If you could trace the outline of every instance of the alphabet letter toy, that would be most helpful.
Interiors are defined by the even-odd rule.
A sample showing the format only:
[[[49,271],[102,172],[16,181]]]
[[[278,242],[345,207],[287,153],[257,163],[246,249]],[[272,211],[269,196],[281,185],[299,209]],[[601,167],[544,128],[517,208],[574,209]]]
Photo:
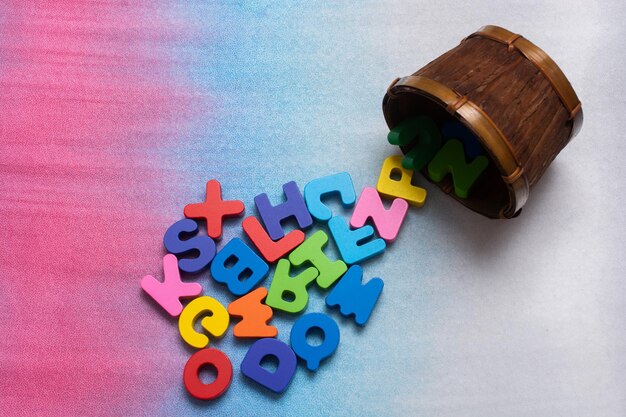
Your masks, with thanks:
[[[181,280],[176,258],[173,254],[168,254],[163,257],[163,264],[164,278],[163,282],[159,282],[156,278],[150,275],[144,276],[141,281],[141,287],[147,293],[172,316],[176,317],[181,314],[183,307],[179,299],[194,297],[202,293],[203,290],[201,285],[197,283],[184,283]]]
[[[282,238],[276,241],[271,239],[258,220],[251,216],[244,219],[242,223],[242,228],[267,262],[272,263],[279,259],[299,245],[304,241],[305,236],[304,232],[297,230],[292,230]]]
[[[447,122],[442,126],[442,134],[445,139],[459,139],[463,144],[465,154],[468,159],[473,159],[478,156],[484,154],[484,149],[477,138],[464,124],[456,120],[455,121]]]
[[[201,326],[209,333],[215,337],[221,337],[225,332],[229,323],[229,315],[226,309],[223,305],[213,298],[208,296],[202,296],[191,301],[183,310],[179,318],[179,331],[182,338],[191,346],[199,349],[206,347],[209,343],[209,339],[206,335],[196,332],[194,328],[195,321],[204,314],[208,315],[201,320]]]
[[[249,349],[241,364],[241,371],[244,375],[263,386],[277,393],[283,392],[291,381],[295,373],[297,362],[296,356],[291,348],[287,345],[279,340],[266,338],[256,341]],[[262,360],[268,356],[272,356],[277,359],[278,363],[276,370],[274,372],[270,372],[261,365]]]
[[[309,261],[318,271],[317,284],[322,288],[327,288],[333,284],[347,269],[346,265],[342,260],[332,261],[327,257],[323,251],[328,242],[328,236],[323,231],[319,230],[310,237],[289,255],[289,260],[293,266],[300,266]]]
[[[441,134],[437,125],[432,118],[422,115],[405,120],[393,128],[388,135],[388,140],[390,144],[402,146],[412,145],[412,148],[407,152],[402,161],[403,168],[419,171],[427,165],[440,148],[442,143]]]
[[[462,143],[458,140],[452,139],[447,141],[428,166],[428,172],[431,179],[436,182],[441,181],[449,172],[452,176],[456,196],[463,198],[467,198],[472,187],[476,181],[488,166],[488,159],[484,156],[477,156],[469,165],[465,160],[465,156]]]
[[[283,191],[286,199],[285,202],[272,207],[267,194],[263,193],[255,197],[254,201],[260,216],[271,239],[276,240],[281,239],[284,235],[281,222],[291,217],[295,218],[300,228],[305,229],[311,226],[313,221],[296,183],[292,181],[283,185]]]
[[[227,201],[222,199],[221,184],[216,180],[209,180],[206,185],[206,197],[204,203],[188,204],[184,209],[184,215],[189,218],[202,218],[206,220],[207,233],[211,238],[220,239],[222,232],[222,223],[224,217],[240,216],[244,210],[244,204],[238,200]]]
[[[398,198],[394,199],[389,210],[385,209],[379,194],[374,187],[365,187],[361,194],[353,212],[350,222],[350,227],[357,228],[364,226],[368,218],[372,219],[378,235],[386,241],[390,242],[395,240],[408,209],[408,204],[405,200]]]
[[[211,273],[215,281],[226,284],[230,292],[235,295],[242,295],[247,293],[262,280],[265,278],[269,270],[268,265],[247,245],[240,238],[233,238],[216,255],[211,265]],[[230,265],[230,261],[234,261],[234,264]]]
[[[235,337],[246,338],[276,337],[278,333],[276,327],[266,324],[273,317],[273,310],[269,307],[261,302],[267,295],[267,291],[263,286],[255,290],[232,302],[228,306],[228,313],[232,316],[242,317],[242,320],[234,326],[233,333]]]
[[[194,250],[198,251],[199,255],[195,258],[191,259],[180,259],[178,266],[183,272],[195,273],[199,272],[209,264],[213,258],[216,252],[216,246],[213,240],[207,236],[195,236],[198,232],[198,225],[194,220],[188,219],[182,219],[169,227],[164,236],[163,242],[166,249],[170,252],[177,255],[183,255],[188,252]],[[187,239],[181,239],[182,233],[194,236]]]
[[[308,297],[307,286],[318,277],[318,272],[316,268],[312,267],[307,268],[295,277],[291,277],[289,273],[291,265],[289,261],[285,259],[280,259],[277,264],[276,268],[266,300],[266,304],[272,308],[291,313],[297,313],[303,310],[306,306],[308,302]],[[291,300],[286,300],[285,296],[290,296]]]
[[[312,216],[319,221],[326,222],[332,217],[332,212],[321,200],[325,197],[338,193],[343,206],[347,208],[352,207],[356,200],[356,196],[351,176],[346,172],[342,172],[337,174],[315,179],[309,182],[304,189],[304,197],[309,211]]]
[[[194,353],[190,358],[185,366],[183,376],[184,384],[187,390],[193,397],[203,400],[211,400],[220,396],[225,393],[231,383],[233,371],[231,362],[227,356],[222,352],[213,348],[207,348]],[[201,381],[199,377],[199,373],[200,369],[207,365],[213,366],[216,371],[216,379],[212,383],[206,384]]]
[[[363,326],[369,318],[381,294],[384,284],[380,278],[373,278],[364,285],[361,284],[362,281],[363,271],[361,267],[353,264],[350,268],[326,298],[326,304],[330,307],[339,306],[342,315],[347,316],[351,314],[355,314],[355,322],[359,325]]]
[[[398,197],[406,200],[411,204],[418,207],[423,206],[427,194],[425,189],[415,186],[411,184],[412,175],[412,171],[405,169],[402,165],[402,156],[389,156],[383,163],[376,188],[381,195],[390,198],[394,198]],[[393,179],[398,175],[400,179]]]
[[[290,330],[289,345],[277,339],[278,327],[270,324],[276,310],[296,314],[305,311],[309,300],[308,287],[315,281],[320,288],[328,290],[325,302],[328,308],[336,307],[343,316],[353,316],[356,325],[365,326],[381,296],[384,284],[379,277],[363,283],[363,269],[356,264],[384,252],[388,241],[395,240],[410,203],[419,206],[424,203],[426,191],[411,184],[411,172],[402,167],[402,157],[394,156],[384,161],[376,189],[365,186],[358,200],[349,173],[343,172],[310,181],[305,187],[303,196],[294,180],[283,185],[284,202],[271,206],[267,194],[259,194],[254,200],[260,217],[247,216],[241,226],[253,245],[235,237],[223,245],[217,253],[215,239],[221,237],[223,217],[240,215],[244,209],[243,202],[222,200],[220,183],[214,179],[206,183],[206,202],[184,206],[185,216],[206,219],[208,236],[198,236],[199,222],[188,217],[170,226],[163,237],[164,246],[170,253],[163,257],[163,282],[148,274],[141,279],[142,289],[170,314],[178,318],[178,330],[183,341],[199,351],[192,354],[184,368],[183,382],[190,395],[201,400],[214,400],[227,392],[233,377],[232,363],[226,354],[209,346],[211,339],[223,337],[232,317],[239,321],[232,326],[235,338],[258,338],[250,346],[240,366],[241,374],[276,394],[285,391],[293,379],[300,357],[309,371],[315,372],[323,361],[335,352],[341,339],[338,324],[329,315],[315,312],[298,316]],[[225,285],[231,293],[240,297],[225,306],[216,299],[202,294],[201,284],[181,282],[180,271],[196,273],[208,267],[214,280]],[[428,122],[420,119],[390,135],[390,140],[406,143],[419,139],[420,149],[432,145]],[[332,210],[322,201],[331,196],[339,199],[344,207],[354,207],[349,226],[343,216],[333,216]],[[313,217],[320,222],[327,222],[329,233],[318,229],[307,238],[302,230],[283,231],[285,221],[295,220],[299,229],[313,225]],[[270,262],[277,262],[269,289],[259,286],[268,274]],[[206,384],[200,374],[206,367],[215,369],[216,379]],[[332,259],[328,248],[329,234],[333,237],[341,259]],[[387,210],[379,193],[395,197]],[[181,298],[196,297],[183,307]]]
[[[350,230],[344,219],[340,217],[333,217],[328,224],[331,233],[344,262],[348,264],[355,264],[380,254],[385,251],[386,245],[384,240],[379,238],[375,238],[364,243],[361,243],[374,235],[374,230],[371,226],[367,225],[354,230]]]
[[[339,343],[340,336],[339,329],[335,321],[327,315],[322,313],[310,313],[304,315],[295,321],[291,331],[290,338],[291,347],[296,354],[306,362],[307,368],[311,371],[317,371],[321,361],[334,353]],[[324,335],[324,339],[321,344],[316,346],[310,345],[307,341],[307,333],[314,328],[320,329]]]

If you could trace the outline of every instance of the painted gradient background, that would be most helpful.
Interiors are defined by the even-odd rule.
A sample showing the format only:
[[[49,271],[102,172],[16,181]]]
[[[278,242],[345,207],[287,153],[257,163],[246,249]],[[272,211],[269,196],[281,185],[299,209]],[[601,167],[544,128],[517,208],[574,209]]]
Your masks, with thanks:
[[[626,416],[626,287],[623,155],[626,11],[623,1],[430,2],[108,1],[3,1],[0,5],[0,414],[9,415],[481,416]],[[206,403],[191,399],[182,385],[182,369],[191,352],[178,337],[176,323],[140,291],[139,280],[145,274],[161,276],[162,236],[166,228],[181,217],[183,205],[203,199],[205,181],[215,177],[223,183],[225,197],[242,199],[251,215],[253,196],[265,191],[277,202],[284,182],[295,179],[301,187],[313,178],[344,170],[352,174],[357,190],[375,183],[381,161],[396,150],[387,143],[380,102],[391,79],[414,72],[484,24],[497,24],[523,34],[546,50],[561,65],[583,101],[585,120],[582,132],[558,157],[534,191],[521,217],[510,221],[489,221],[469,211],[426,183],[430,195],[424,208],[411,210],[398,239],[383,256],[364,265],[366,277],[380,276],[386,282],[382,297],[368,325],[360,330],[333,311],[343,338],[336,354],[314,375],[299,366],[292,385],[282,396],[272,395],[244,379],[237,369],[250,343],[233,340],[232,333],[211,344],[228,353],[236,370],[231,388],[220,400]],[[204,273],[197,278],[207,293],[225,302],[233,300]],[[322,291],[312,290],[308,311],[325,311]],[[292,318],[278,314],[279,339],[287,340]],[[223,242],[240,235],[239,220],[227,222]]]

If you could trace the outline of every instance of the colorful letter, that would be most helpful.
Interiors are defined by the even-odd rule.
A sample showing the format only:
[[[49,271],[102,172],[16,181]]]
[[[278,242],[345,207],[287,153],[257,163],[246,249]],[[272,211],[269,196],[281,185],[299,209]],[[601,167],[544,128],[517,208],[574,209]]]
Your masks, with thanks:
[[[233,371],[231,362],[227,356],[222,352],[213,348],[208,348],[195,352],[190,358],[184,367],[183,378],[184,384],[187,390],[193,397],[203,400],[211,400],[217,398],[226,392],[232,380]],[[200,369],[207,365],[214,367],[217,377],[212,383],[206,384],[201,381],[199,375]]]
[[[393,128],[388,135],[388,140],[390,144],[402,146],[412,145],[411,149],[407,152],[402,161],[403,168],[419,171],[431,160],[440,148],[442,143],[441,134],[437,125],[432,118],[422,115],[405,120]]]
[[[220,337],[224,334],[228,327],[229,321],[229,315],[226,309],[223,305],[213,298],[208,296],[202,296],[191,301],[183,310],[179,318],[179,331],[182,338],[191,346],[199,349],[208,346],[209,342],[209,338],[205,335],[195,331],[194,326],[196,321],[202,314],[208,315],[201,320],[201,326],[210,334],[215,337]]]
[[[293,266],[300,266],[307,262],[311,263],[318,271],[317,284],[322,288],[328,288],[347,270],[347,266],[342,260],[332,261],[327,257],[323,251],[328,242],[328,235],[320,229],[307,239],[289,255],[289,260]]]
[[[256,341],[249,349],[241,364],[241,373],[261,385],[277,393],[283,392],[287,387],[291,381],[295,373],[297,362],[296,356],[291,348],[287,345],[279,340],[267,338]],[[261,363],[266,356],[273,356],[278,362],[276,370],[272,372],[264,368]]]
[[[181,281],[180,274],[175,255],[168,254],[163,257],[163,264],[164,278],[163,282],[159,282],[155,277],[148,275],[143,277],[140,284],[143,290],[147,293],[172,316],[176,317],[181,314],[183,307],[179,299],[194,297],[202,293],[202,286],[197,283],[185,283]]]
[[[232,316],[242,317],[242,320],[234,326],[233,333],[235,337],[244,338],[276,337],[278,333],[276,327],[268,325],[267,322],[273,317],[273,311],[269,306],[262,304],[262,300],[267,296],[267,290],[261,287],[228,304],[228,313]]]
[[[182,219],[169,227],[164,236],[163,242],[166,249],[170,252],[177,255],[184,255],[192,251],[197,251],[200,255],[191,259],[180,259],[178,266],[183,272],[195,273],[200,271],[210,263],[216,252],[216,246],[213,240],[207,236],[195,236],[198,232],[198,225],[194,220],[188,219]],[[183,234],[194,236],[187,239],[180,239]]]
[[[296,355],[303,359],[306,363],[307,368],[311,371],[317,371],[321,361],[334,353],[339,343],[340,336],[339,329],[335,321],[327,315],[322,313],[310,313],[304,315],[294,322],[290,336],[290,343],[292,348]],[[307,333],[314,328],[320,329],[323,333],[324,337],[322,343],[316,346],[310,345],[307,341]]]
[[[211,273],[214,280],[218,282],[226,284],[230,292],[235,295],[242,295],[247,293],[262,280],[265,278],[269,270],[269,266],[247,245],[240,238],[233,238],[216,255],[211,265]]]
[[[384,240],[379,238],[375,238],[365,243],[360,243],[374,235],[374,229],[368,225],[362,227],[354,230],[350,230],[344,219],[340,217],[333,217],[328,224],[331,233],[338,249],[344,262],[348,264],[358,263],[365,260],[380,254],[385,250],[386,244]]]
[[[291,277],[289,273],[291,265],[289,261],[281,258],[278,262],[266,300],[266,304],[272,308],[291,313],[297,313],[303,310],[306,306],[308,302],[308,297],[307,286],[318,277],[318,272],[316,268],[312,267],[307,268],[295,277]],[[293,299],[286,301],[285,296]]]
[[[460,121],[454,120],[455,121],[446,122],[442,128],[442,134],[445,139],[459,139],[463,144],[465,154],[468,159],[472,159],[480,155],[484,154],[484,150],[481,144],[475,135],[462,123]]]
[[[277,241],[273,241],[256,218],[251,216],[244,219],[242,223],[242,228],[267,262],[273,263],[282,257],[304,241],[305,237],[304,232],[297,230],[293,230]]]
[[[301,229],[305,229],[311,226],[313,221],[296,183],[292,181],[283,185],[283,190],[286,201],[276,206],[272,206],[266,193],[264,193],[255,197],[254,201],[260,216],[271,239],[276,240],[281,239],[284,235],[281,222],[289,218],[294,217]]]
[[[476,181],[488,166],[488,159],[484,156],[477,156],[469,165],[466,161],[462,143],[454,138],[447,141],[428,166],[429,177],[436,182],[442,181],[449,172],[452,176],[456,196],[463,198],[467,198],[472,187]]]
[[[312,180],[304,187],[304,197],[309,211],[312,216],[319,221],[326,222],[332,217],[332,211],[320,200],[333,194],[339,194],[343,206],[346,208],[352,207],[356,200],[356,195],[351,177],[346,171],[336,174]]]
[[[326,298],[327,307],[340,306],[340,311],[342,315],[347,316],[354,313],[356,323],[362,326],[367,322],[381,294],[384,284],[380,278],[373,278],[364,285],[361,284],[362,281],[363,271],[361,267],[353,264],[350,268]]]
[[[350,222],[350,226],[354,228],[359,228],[365,225],[368,219],[372,220],[379,236],[388,242],[394,241],[398,233],[408,209],[408,204],[405,200],[398,198],[394,199],[389,210],[386,210],[378,192],[372,187],[365,187],[361,194],[353,212]]]
[[[222,200],[221,184],[216,180],[209,180],[206,185],[206,195],[205,202],[187,205],[184,209],[184,215],[189,218],[203,218],[206,222],[208,236],[215,239],[220,239],[222,232],[222,223],[224,217],[229,217],[240,216],[244,210],[244,204],[238,200]]]
[[[383,163],[376,188],[381,195],[390,198],[401,198],[406,200],[411,204],[418,207],[423,206],[427,195],[426,190],[420,187],[414,186],[411,183],[413,172],[402,167],[402,156],[389,156]]]

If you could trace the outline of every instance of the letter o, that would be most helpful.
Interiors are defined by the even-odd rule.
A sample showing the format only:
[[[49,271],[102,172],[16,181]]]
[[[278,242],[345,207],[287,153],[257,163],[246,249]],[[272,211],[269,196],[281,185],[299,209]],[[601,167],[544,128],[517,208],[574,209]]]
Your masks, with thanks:
[[[187,390],[193,397],[204,400],[211,400],[220,396],[226,392],[231,382],[233,373],[232,365],[228,357],[222,351],[212,348],[207,348],[194,353],[189,359],[185,366],[183,376],[184,384]],[[217,374],[216,379],[212,383],[206,384],[201,381],[199,375],[200,368],[205,365],[212,365],[215,369]]]

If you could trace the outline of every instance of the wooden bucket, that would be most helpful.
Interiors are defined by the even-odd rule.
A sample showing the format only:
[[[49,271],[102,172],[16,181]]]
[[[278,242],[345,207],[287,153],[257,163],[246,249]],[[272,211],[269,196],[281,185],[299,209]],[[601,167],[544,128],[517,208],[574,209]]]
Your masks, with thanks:
[[[468,199],[460,199],[450,192],[453,188],[449,176],[438,184],[440,188],[468,207],[490,218],[509,218],[517,216],[529,196],[529,191],[538,181],[554,158],[580,130],[583,118],[581,104],[570,83],[557,65],[545,52],[523,37],[496,26],[486,26],[464,39],[456,46],[410,76],[393,80],[383,100],[383,112],[390,130],[408,117],[423,114],[431,117],[440,125],[455,117],[471,130],[482,144],[491,161],[489,167],[475,185]]]

